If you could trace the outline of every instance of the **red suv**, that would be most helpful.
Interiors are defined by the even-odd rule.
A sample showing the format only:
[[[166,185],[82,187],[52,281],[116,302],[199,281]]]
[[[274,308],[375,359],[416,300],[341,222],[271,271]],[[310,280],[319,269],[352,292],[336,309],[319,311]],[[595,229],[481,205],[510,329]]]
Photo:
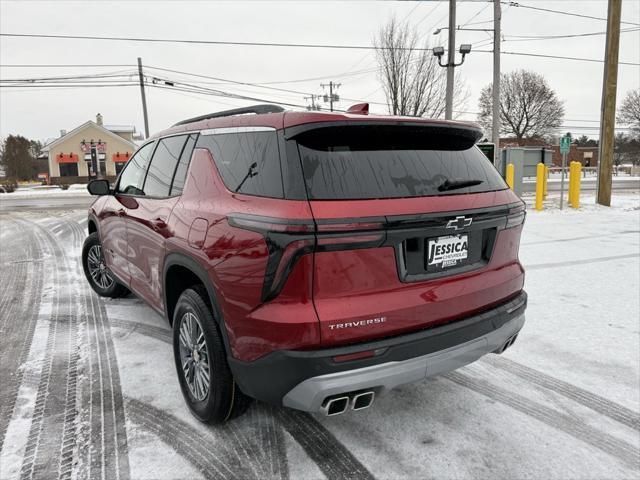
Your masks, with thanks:
[[[224,421],[244,411],[250,398],[297,409],[333,415],[369,407],[377,395],[397,386],[463,366],[490,352],[499,353],[512,344],[523,325],[526,302],[524,272],[517,255],[526,208],[475,144],[482,134],[475,124],[414,118],[367,115],[368,105],[360,104],[343,113],[293,112],[268,104],[222,112],[182,121],[145,142],[127,163],[112,189],[105,179],[91,182],[88,190],[99,197],[90,208],[83,263],[87,279],[98,294],[117,298],[130,290],[172,323],[175,363],[184,398],[197,419],[212,423]]]

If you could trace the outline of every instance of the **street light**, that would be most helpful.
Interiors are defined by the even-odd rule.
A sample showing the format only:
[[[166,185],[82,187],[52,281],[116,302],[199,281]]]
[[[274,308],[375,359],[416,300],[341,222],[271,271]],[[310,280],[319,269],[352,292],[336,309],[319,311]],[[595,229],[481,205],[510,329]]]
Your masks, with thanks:
[[[459,31],[475,31],[488,32],[492,32],[495,30],[491,29],[485,29],[467,28],[463,28],[459,26],[454,30]],[[447,30],[450,28],[448,27],[443,27],[436,29],[433,33],[433,35],[437,35],[441,33],[443,30]]]
[[[449,65],[441,63],[442,57],[445,51],[444,47],[439,46],[432,49],[433,53],[438,59],[438,64],[442,67],[449,67],[447,66],[457,67],[463,64],[465,59],[465,56],[471,52],[472,46],[471,44],[461,44],[459,48],[459,52],[462,56],[460,63],[455,63],[455,61]]]
[[[444,54],[444,47],[434,47],[433,50],[433,55],[439,58]]]

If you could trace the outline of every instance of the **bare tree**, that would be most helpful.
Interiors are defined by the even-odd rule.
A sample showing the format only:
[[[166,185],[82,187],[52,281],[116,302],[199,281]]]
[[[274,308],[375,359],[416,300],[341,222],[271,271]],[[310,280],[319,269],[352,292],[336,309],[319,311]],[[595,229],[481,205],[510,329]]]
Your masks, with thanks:
[[[618,110],[618,115],[617,120],[621,123],[629,124],[631,128],[636,134],[640,134],[640,89],[637,89],[628,91],[621,105]]]
[[[400,23],[393,17],[386,25],[382,27],[374,41],[376,56],[380,69],[379,77],[385,94],[390,114],[438,118],[445,114],[446,69],[440,68],[426,41],[423,48],[418,47],[419,37],[416,30],[409,27],[407,23]],[[456,74],[454,93],[454,109],[462,110],[469,96],[469,92],[461,78]]]
[[[542,75],[526,70],[517,70],[506,74],[501,74],[500,99],[501,134],[514,135],[520,145],[525,138],[542,137],[552,135],[561,126],[564,114],[563,102],[557,98],[556,93],[551,89]],[[483,88],[480,95],[478,120],[486,130],[490,130],[492,125],[492,85],[490,84]]]

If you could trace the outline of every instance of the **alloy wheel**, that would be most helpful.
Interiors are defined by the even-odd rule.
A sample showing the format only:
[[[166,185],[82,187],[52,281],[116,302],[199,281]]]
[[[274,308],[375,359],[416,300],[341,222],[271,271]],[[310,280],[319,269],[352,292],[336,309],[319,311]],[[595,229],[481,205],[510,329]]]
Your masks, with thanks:
[[[180,356],[183,374],[186,382],[192,395],[199,401],[206,399],[209,393],[210,377],[210,360],[203,330],[199,320],[195,314],[188,312],[183,315],[180,321],[179,338]]]
[[[114,281],[104,261],[104,258],[102,254],[102,250],[100,245],[94,245],[90,247],[87,256],[87,266],[92,279],[97,286],[104,290],[108,289],[113,285]]]

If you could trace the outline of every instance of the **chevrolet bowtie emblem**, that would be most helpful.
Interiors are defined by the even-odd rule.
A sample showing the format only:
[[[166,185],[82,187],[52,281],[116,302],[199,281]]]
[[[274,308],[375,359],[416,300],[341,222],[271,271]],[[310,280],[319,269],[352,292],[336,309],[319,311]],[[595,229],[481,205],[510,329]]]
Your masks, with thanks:
[[[473,219],[462,216],[457,216],[456,218],[451,220],[447,223],[446,228],[450,228],[456,230],[461,230],[466,227],[471,226]]]

